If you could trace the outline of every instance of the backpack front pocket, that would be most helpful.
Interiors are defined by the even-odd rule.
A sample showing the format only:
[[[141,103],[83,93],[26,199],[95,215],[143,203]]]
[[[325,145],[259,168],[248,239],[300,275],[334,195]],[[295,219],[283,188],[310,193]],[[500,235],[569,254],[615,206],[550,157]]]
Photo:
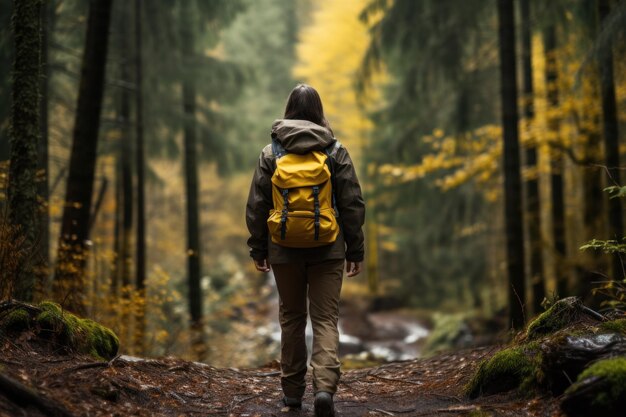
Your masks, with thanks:
[[[314,247],[326,245],[335,241],[339,232],[339,227],[333,209],[321,209],[316,226],[316,217],[313,211],[288,211],[284,216],[282,211],[276,210],[271,210],[268,222],[268,226],[273,242],[283,246],[301,248]]]

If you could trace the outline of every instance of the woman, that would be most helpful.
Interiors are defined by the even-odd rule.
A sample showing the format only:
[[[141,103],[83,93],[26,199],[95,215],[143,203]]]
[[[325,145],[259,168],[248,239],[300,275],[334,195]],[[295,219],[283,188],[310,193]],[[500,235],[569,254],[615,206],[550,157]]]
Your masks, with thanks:
[[[339,332],[337,328],[339,299],[343,277],[344,261],[348,278],[360,274],[364,253],[364,241],[362,229],[365,215],[365,207],[356,173],[347,151],[336,139],[324,115],[321,99],[316,90],[307,85],[298,84],[289,95],[283,119],[275,121],[272,126],[272,143],[263,149],[252,182],[247,204],[246,219],[250,235],[248,244],[256,269],[261,272],[273,270],[280,299],[279,314],[281,329],[281,383],[284,395],[283,402],[290,407],[300,407],[305,388],[305,377],[307,370],[307,351],[305,340],[308,300],[313,330],[313,346],[310,364],[313,370],[314,403],[316,416],[334,416],[333,396],[336,391],[340,375],[340,363],[338,357]],[[300,155],[304,158],[311,154],[322,155],[330,173],[333,201],[333,219],[339,226],[330,240],[319,244],[315,242],[309,247],[289,247],[288,236],[291,227],[287,218],[293,212],[289,210],[289,197],[284,197],[284,210],[279,210],[280,198],[289,194],[289,189],[277,191],[275,172],[281,159],[290,154]],[[287,223],[286,240],[284,227],[282,237],[274,236],[267,223],[271,212],[278,215],[283,214],[283,223]],[[316,195],[316,229],[319,222],[319,202]],[[296,165],[296,174],[301,174]],[[316,230],[315,240],[320,234]]]

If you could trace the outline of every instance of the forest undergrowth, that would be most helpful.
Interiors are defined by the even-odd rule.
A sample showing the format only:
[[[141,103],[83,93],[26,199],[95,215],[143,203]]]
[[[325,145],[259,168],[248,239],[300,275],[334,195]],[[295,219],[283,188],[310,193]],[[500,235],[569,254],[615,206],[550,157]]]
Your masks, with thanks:
[[[79,349],[68,341],[91,341],[90,334],[80,330],[67,336],[68,325],[59,320],[56,327],[42,326],[40,319],[42,307],[3,303],[0,320],[3,324],[0,336],[0,414],[38,416],[89,416],[122,415],[144,416],[217,415],[230,416],[313,415],[310,379],[302,409],[292,410],[282,405],[279,364],[273,361],[256,369],[221,368],[171,357],[148,359],[117,354],[117,348],[97,357],[88,354],[94,347]],[[393,362],[376,367],[344,371],[335,400],[338,416],[380,416],[393,415],[426,416],[444,415],[457,416],[558,416],[558,400],[549,396],[536,395],[531,399],[513,391],[470,400],[465,394],[465,388],[480,364],[498,351],[499,347],[484,347],[437,355],[428,359]],[[80,319],[56,309],[50,310],[73,323]],[[24,315],[15,313],[25,309],[30,313]]]
[[[17,396],[7,394],[6,386],[0,390],[0,415],[45,416],[49,415],[78,416],[128,415],[139,416],[221,415],[226,416],[304,416],[313,414],[313,396],[310,387],[305,394],[303,409],[291,410],[282,406],[278,363],[272,363],[256,369],[216,368],[208,365],[174,358],[146,359],[118,355],[109,361],[97,361],[90,357],[78,354],[65,354],[33,338],[30,331],[13,340],[2,336],[1,347],[2,376],[35,390],[49,407],[23,403]],[[552,398],[526,399],[512,392],[469,400],[461,392],[479,362],[493,353],[495,348],[478,348],[470,350],[440,355],[429,359],[386,364],[379,367],[348,371],[343,374],[335,401],[340,416],[384,416],[388,415],[419,416],[532,416],[557,415],[558,401]]]

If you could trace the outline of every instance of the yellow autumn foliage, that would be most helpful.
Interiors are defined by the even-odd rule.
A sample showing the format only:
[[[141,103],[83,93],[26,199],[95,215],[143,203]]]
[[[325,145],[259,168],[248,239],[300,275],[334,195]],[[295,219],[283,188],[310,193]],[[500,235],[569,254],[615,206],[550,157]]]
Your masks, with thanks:
[[[374,74],[372,87],[364,98],[358,100],[354,85],[355,77],[362,63],[363,55],[370,42],[370,37],[367,26],[359,20],[358,16],[367,4],[368,0],[323,0],[316,3],[310,24],[302,30],[297,50],[298,61],[293,71],[296,80],[309,84],[318,90],[323,102],[325,113],[337,138],[349,149],[353,159],[359,160],[373,127],[367,113],[380,105],[381,95],[378,88],[384,81],[384,74]]]
[[[580,51],[580,33],[570,33],[555,52],[558,77],[556,86],[546,84],[546,57],[541,36],[535,35],[532,42],[533,83],[534,89],[532,100],[535,115],[532,120],[520,119],[519,131],[522,146],[539,146],[539,165],[531,170],[524,166],[522,174],[525,179],[549,174],[551,156],[557,153],[565,155],[578,164],[598,156],[585,154],[589,141],[601,135],[601,110],[598,93],[598,74],[593,62],[586,62]],[[476,183],[488,201],[495,201],[501,193],[502,132],[500,125],[486,125],[468,132],[453,136],[447,136],[443,127],[434,129],[432,133],[421,138],[421,142],[430,146],[431,152],[424,155],[419,163],[411,165],[384,164],[377,170],[387,185],[413,181],[434,175],[434,183],[445,191],[472,181]],[[626,100],[626,78],[616,76],[616,90],[618,103]],[[547,98],[548,91],[558,87],[558,105],[550,106]],[[520,112],[524,102],[530,98],[520,97]],[[626,112],[620,111],[621,120],[626,120]],[[624,64],[616,61],[616,70],[620,67]]]

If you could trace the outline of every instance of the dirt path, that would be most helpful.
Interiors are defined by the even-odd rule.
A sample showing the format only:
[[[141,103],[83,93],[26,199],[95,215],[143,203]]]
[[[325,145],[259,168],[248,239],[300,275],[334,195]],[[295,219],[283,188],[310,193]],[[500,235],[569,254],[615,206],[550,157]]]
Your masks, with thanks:
[[[40,395],[63,407],[75,416],[313,416],[312,395],[310,388],[305,395],[303,409],[290,410],[282,406],[278,370],[272,367],[250,370],[222,369],[178,359],[140,360],[124,357],[117,358],[109,363],[98,363],[84,356],[72,356],[51,352],[48,347],[34,345],[26,340],[11,341],[4,339],[0,351],[1,373],[37,390]],[[550,398],[522,399],[513,395],[492,396],[470,401],[462,396],[462,388],[477,363],[495,349],[482,348],[438,356],[430,359],[393,363],[374,368],[344,372],[335,400],[338,416],[559,416],[557,401]],[[46,414],[32,405],[19,405],[4,391],[0,390],[0,414],[4,416],[42,416]]]

